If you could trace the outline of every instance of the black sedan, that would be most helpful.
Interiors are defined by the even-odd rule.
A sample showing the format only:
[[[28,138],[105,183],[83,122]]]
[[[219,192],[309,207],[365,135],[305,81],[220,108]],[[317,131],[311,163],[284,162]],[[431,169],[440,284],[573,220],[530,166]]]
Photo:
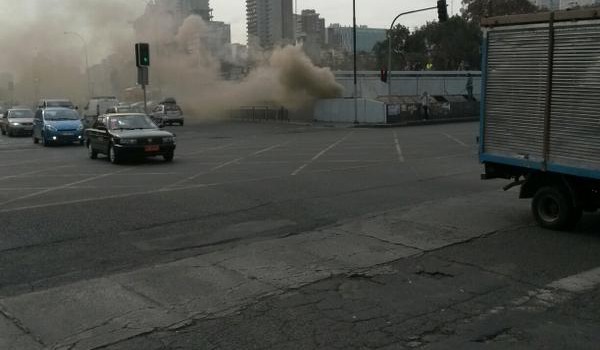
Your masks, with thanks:
[[[129,113],[131,114],[114,114],[99,116],[92,128],[85,131],[85,138],[89,156],[92,159],[96,159],[99,153],[106,154],[112,163],[118,163],[125,158],[132,157],[142,157],[163,156],[165,161],[169,162],[173,160],[176,146],[175,137],[172,133],[159,129],[146,114]]]

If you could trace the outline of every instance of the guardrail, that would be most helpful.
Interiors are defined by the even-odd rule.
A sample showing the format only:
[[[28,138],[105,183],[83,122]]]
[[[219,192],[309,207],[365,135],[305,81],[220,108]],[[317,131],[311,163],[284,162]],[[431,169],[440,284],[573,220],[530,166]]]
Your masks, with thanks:
[[[243,106],[237,109],[231,109],[229,114],[231,119],[235,120],[259,122],[266,122],[270,121],[281,122],[290,122],[290,111],[283,107],[263,106]]]

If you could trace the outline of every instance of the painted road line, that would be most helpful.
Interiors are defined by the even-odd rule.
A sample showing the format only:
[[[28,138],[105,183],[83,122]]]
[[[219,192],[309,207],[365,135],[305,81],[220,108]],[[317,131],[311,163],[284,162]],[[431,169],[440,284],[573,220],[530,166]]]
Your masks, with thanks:
[[[19,197],[0,203],[0,206],[2,206],[18,201],[35,197],[55,191],[69,188],[69,187],[85,183],[104,178],[131,170],[133,168],[129,168],[118,171],[99,175],[93,177],[62,185],[50,188]]]
[[[456,138],[451,135],[446,133],[442,133],[442,135],[443,135],[449,139],[464,147],[470,147],[467,144]]]
[[[206,171],[201,172],[189,177],[169,185],[162,188],[161,190],[166,190],[176,188],[185,183],[196,179],[203,175],[205,175],[215,171],[237,163],[247,158],[247,156],[243,156],[245,157],[240,157],[220,164]],[[253,153],[250,155],[261,154],[277,148],[276,146],[281,146],[278,144]]]
[[[333,149],[347,139],[354,134],[354,130],[335,142],[324,149],[322,150],[310,160],[306,163],[294,171],[291,175],[292,176],[296,176],[306,168],[328,152]]]
[[[394,135],[395,145],[398,156],[398,159],[400,163],[404,163],[405,161],[405,160],[402,149],[400,144],[399,139],[397,132],[398,131],[394,131],[393,133]]]
[[[29,172],[12,175],[11,175],[0,177],[0,181],[10,179],[29,176],[39,174],[48,171],[64,168],[71,167],[76,167],[72,165],[65,165],[63,166],[54,166],[49,168],[45,168],[40,170],[31,171]]]

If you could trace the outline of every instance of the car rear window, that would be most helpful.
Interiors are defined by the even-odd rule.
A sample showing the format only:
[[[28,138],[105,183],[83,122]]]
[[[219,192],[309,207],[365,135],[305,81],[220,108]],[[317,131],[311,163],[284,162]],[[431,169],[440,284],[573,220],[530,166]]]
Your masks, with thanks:
[[[180,107],[176,105],[172,105],[169,104],[165,105],[165,110],[168,111],[181,111]]]

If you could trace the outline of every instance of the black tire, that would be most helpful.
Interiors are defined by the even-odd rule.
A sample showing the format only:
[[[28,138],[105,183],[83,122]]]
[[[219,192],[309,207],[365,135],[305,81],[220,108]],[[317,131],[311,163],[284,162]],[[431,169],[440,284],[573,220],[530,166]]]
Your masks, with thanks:
[[[533,199],[532,204],[532,212],[535,219],[541,227],[552,230],[566,230],[574,227],[582,217],[582,209],[576,206],[570,193],[566,190],[556,186],[551,187],[544,187],[538,190]]]
[[[180,126],[184,126],[184,121],[182,121],[184,120],[180,121],[179,125],[180,123]]]
[[[32,134],[33,142],[34,144],[38,144],[39,143],[39,139],[37,138],[33,135]]]
[[[43,146],[45,147],[49,147],[50,145],[49,141],[48,141],[44,135],[43,133],[41,136],[41,141]]]
[[[164,160],[166,161],[164,162],[172,162],[174,158],[174,152],[169,152],[171,153],[168,153],[164,155],[163,156]]]
[[[121,160],[113,145],[111,145],[109,146],[108,155],[108,160],[113,164],[119,164]]]
[[[0,128],[1,133],[2,135],[6,135],[6,129],[2,127],[3,128]]]
[[[92,148],[92,147],[90,142],[87,143],[88,155],[90,159],[97,159],[98,157],[98,152]]]

